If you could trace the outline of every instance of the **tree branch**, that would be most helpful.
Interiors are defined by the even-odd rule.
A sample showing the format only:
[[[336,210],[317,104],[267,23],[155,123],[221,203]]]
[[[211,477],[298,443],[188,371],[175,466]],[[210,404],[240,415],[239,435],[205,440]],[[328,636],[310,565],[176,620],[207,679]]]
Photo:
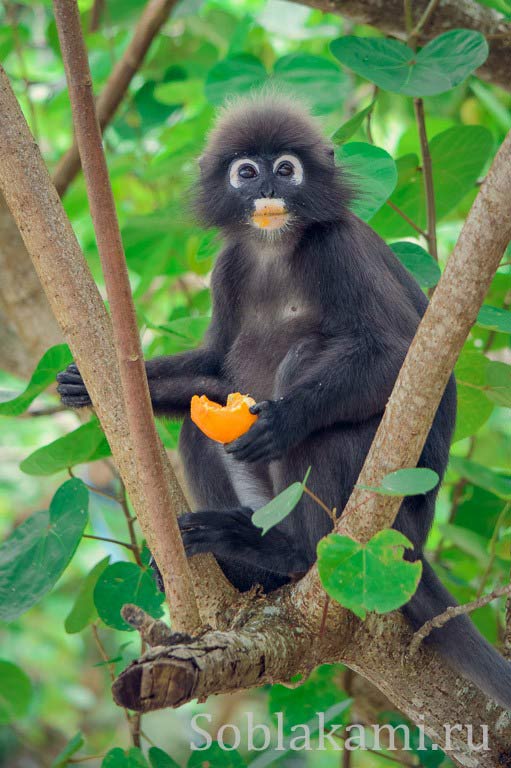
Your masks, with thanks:
[[[66,73],[76,138],[82,162],[90,208],[109,301],[121,383],[121,393],[125,401],[133,456],[145,501],[136,511],[142,529],[161,572],[172,618],[177,629],[194,630],[201,625],[187,560],[177,522],[177,514],[164,470],[163,450],[156,431],[145,367],[118,220],[101,138],[101,131],[96,117],[91,74],[82,31],[78,4],[72,0],[53,0],[54,9],[59,40]]]
[[[226,622],[227,631],[208,633],[196,640],[166,649],[155,649],[125,670],[113,685],[116,702],[141,711],[168,706],[177,706],[193,698],[268,683],[281,682],[320,663],[342,661],[368,679],[414,722],[423,722],[427,734],[441,745],[445,743],[444,724],[458,722],[460,709],[475,728],[488,724],[492,738],[491,750],[474,757],[462,734],[453,735],[453,758],[462,766],[494,768],[501,752],[511,745],[511,726],[502,708],[488,700],[484,694],[447,666],[430,648],[421,647],[415,657],[403,664],[412,633],[401,614],[371,616],[363,623],[332,601],[321,633],[325,597],[315,565],[298,584],[282,589]],[[387,472],[404,466],[415,466],[452,369],[511,236],[511,133],[505,140],[472,207],[457,244],[407,356],[359,481],[375,487]],[[401,501],[374,494],[363,497],[356,488],[338,525],[352,537],[365,541],[382,528],[391,526]]]
[[[110,320],[70,224],[37,147],[29,131],[4,70],[0,66],[0,186],[38,274],[49,302],[75,357],[110,445],[115,461],[134,507],[137,511],[146,501],[142,491],[143,486],[131,450],[126,409],[120,396],[121,386]],[[237,593],[227,582],[213,558],[200,556],[192,559],[192,573],[200,610],[204,620],[214,624],[216,615],[233,602]],[[166,480],[172,491],[172,505],[175,510],[188,511],[188,504],[172,472],[169,462],[165,460],[164,468]]]
[[[511,90],[511,23],[504,21],[501,14],[480,4],[475,0],[443,0],[429,17],[427,27],[418,35],[417,41],[421,46],[431,39],[451,29],[464,28],[477,30],[487,37],[490,47],[489,57],[482,67],[476,71],[479,76],[507,90]],[[384,33],[406,40],[408,36],[403,15],[403,0],[324,0],[297,0],[302,4],[319,9],[326,13],[335,13],[361,24],[366,24],[375,27]],[[428,0],[414,0],[413,7],[415,17],[419,19],[426,12],[429,5]]]
[[[436,233],[436,209],[432,162],[426,130],[424,108],[424,103],[422,98],[416,98],[414,101],[414,108],[420,141],[422,162],[422,172],[424,184],[426,201],[427,221],[427,230],[426,237],[430,254],[438,262],[437,236]]]
[[[166,21],[177,0],[149,0],[138,22],[131,40],[122,57],[115,67],[97,101],[96,110],[99,123],[102,131],[108,125],[123,99],[134,76],[140,67],[151,44]],[[53,175],[53,180],[58,193],[63,196],[80,168],[80,157],[77,144],[75,139],[71,147],[58,163]]]
[[[490,593],[467,603],[448,607],[445,611],[426,622],[414,635],[409,648],[410,657],[414,655],[422,643],[430,634],[435,629],[440,628],[453,618],[470,613],[488,604],[498,598],[504,596],[511,594],[511,584],[509,584],[494,590]]]

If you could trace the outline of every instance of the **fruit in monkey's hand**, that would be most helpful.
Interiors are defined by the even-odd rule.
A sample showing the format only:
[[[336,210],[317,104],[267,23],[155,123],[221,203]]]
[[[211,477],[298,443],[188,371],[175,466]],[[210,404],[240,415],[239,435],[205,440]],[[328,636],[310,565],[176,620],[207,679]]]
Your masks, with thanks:
[[[228,395],[225,407],[208,399],[206,395],[199,396],[194,395],[191,401],[191,419],[202,432],[211,439],[223,444],[231,442],[247,432],[250,427],[254,424],[258,416],[251,413],[249,409],[256,404],[255,400],[247,395],[243,395],[238,392]]]

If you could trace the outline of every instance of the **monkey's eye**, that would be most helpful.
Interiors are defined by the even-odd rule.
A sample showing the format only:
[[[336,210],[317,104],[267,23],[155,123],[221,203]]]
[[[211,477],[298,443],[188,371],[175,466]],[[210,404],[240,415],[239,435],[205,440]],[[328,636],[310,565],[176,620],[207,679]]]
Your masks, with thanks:
[[[278,167],[276,171],[277,175],[285,177],[288,177],[292,175],[294,171],[293,165],[287,161],[283,161]]]
[[[249,179],[253,178],[257,176],[257,170],[251,164],[246,164],[241,166],[238,170],[238,176],[244,179]]]
[[[283,178],[287,178],[291,184],[298,185],[302,183],[303,179],[303,166],[299,158],[294,155],[287,154],[279,157],[273,164],[273,170],[274,174]]]
[[[259,168],[257,163],[247,158],[241,158],[234,161],[231,165],[229,171],[229,181],[232,187],[238,188],[242,185],[244,181],[256,178],[259,174]]]

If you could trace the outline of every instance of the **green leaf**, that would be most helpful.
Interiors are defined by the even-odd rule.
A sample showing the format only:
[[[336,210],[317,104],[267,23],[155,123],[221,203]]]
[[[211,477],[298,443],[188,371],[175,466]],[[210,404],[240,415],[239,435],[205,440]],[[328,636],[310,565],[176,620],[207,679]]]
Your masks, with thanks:
[[[399,260],[423,288],[432,288],[437,284],[441,276],[441,272],[437,263],[424,248],[417,244],[405,241],[390,244],[391,248]]]
[[[482,568],[486,568],[489,562],[489,556],[487,550],[487,540],[482,536],[470,530],[454,524],[440,524],[439,527],[442,533],[456,546],[471,557],[477,560]]]
[[[369,220],[387,200],[393,192],[397,182],[397,171],[395,163],[391,156],[383,149],[367,143],[359,142],[354,142],[338,147],[335,151],[336,160],[347,173],[348,177],[353,179],[356,197],[352,207],[353,211],[364,220]]]
[[[120,748],[115,748],[109,751],[102,761],[102,768],[148,768],[145,758],[141,750],[135,747],[131,747],[129,750],[125,751]]]
[[[85,742],[82,733],[78,731],[68,742],[62,751],[58,755],[51,764],[51,768],[66,768],[69,760],[72,756],[84,746]]]
[[[445,217],[465,196],[472,189],[483,170],[493,148],[493,136],[484,126],[470,126],[455,126],[434,136],[429,143],[432,163],[436,210],[438,219]],[[406,155],[396,161],[399,175],[399,183],[390,200],[421,228],[425,229],[427,225],[426,204],[422,171],[416,155]],[[384,206],[370,222],[382,237],[408,236],[416,236],[416,232],[404,219],[388,206]]]
[[[486,381],[487,387],[485,391],[488,398],[499,406],[511,408],[511,365],[502,362],[494,361],[488,361],[486,371]]]
[[[159,591],[151,574],[134,563],[118,562],[108,566],[98,578],[93,594],[95,606],[100,617],[108,626],[122,630],[133,631],[132,627],[125,622],[120,613],[122,606],[128,603],[134,604],[142,608],[156,619],[164,615],[161,606],[165,596]]]
[[[6,724],[14,720],[24,717],[28,712],[32,699],[33,694],[31,681],[24,671],[16,665],[6,660],[0,660],[0,725]]]
[[[98,420],[95,418],[70,433],[35,451],[20,463],[20,469],[28,475],[50,475],[78,464],[91,462],[112,455],[108,443]]]
[[[85,578],[81,586],[71,610],[65,620],[65,631],[69,634],[77,633],[83,630],[94,619],[96,611],[93,598],[93,594],[95,586],[99,577],[106,568],[110,560],[110,556],[107,556],[97,563]]]
[[[147,321],[148,327],[166,334],[172,339],[175,349],[173,348],[172,353],[174,354],[178,352],[196,348],[201,342],[207,329],[211,322],[211,316],[200,316],[196,317],[183,317],[164,324],[155,325]]]
[[[192,752],[187,764],[187,768],[243,768],[246,764],[237,750],[233,749],[227,750],[223,749],[217,742],[213,742],[209,748],[204,750]],[[228,741],[226,737],[224,744],[227,745]]]
[[[151,747],[149,750],[148,755],[151,768],[179,768],[178,764],[164,751],[156,747]]]
[[[302,99],[319,113],[326,113],[340,107],[347,93],[348,83],[346,76],[335,63],[326,58],[305,53],[293,53],[278,59],[275,64],[272,78],[286,93],[291,92]]]
[[[331,137],[334,144],[340,145],[346,142],[361,126],[366,118],[374,108],[375,100],[373,100],[367,107],[359,111],[351,118],[342,125],[340,127]]]
[[[254,512],[251,519],[253,524],[262,529],[262,535],[287,517],[300,501],[304,491],[305,486],[311,470],[310,466],[303,481],[294,483],[280,493],[267,504]]]
[[[45,390],[50,385],[55,382],[56,375],[70,364],[73,358],[66,344],[62,344],[50,348],[43,356],[40,360],[25,390],[15,398],[0,403],[0,415],[11,416],[16,416],[26,411],[35,398]]]
[[[331,45],[332,53],[346,66],[385,90],[417,97],[429,96],[447,91],[459,84],[485,61],[488,55],[488,45],[483,34],[472,30],[458,29],[449,31],[432,40],[418,52],[398,40],[349,36],[334,40]]]
[[[486,6],[494,9],[500,12],[506,16],[511,18],[511,4],[510,0],[478,0],[479,3]]]
[[[245,95],[251,91],[261,87],[267,79],[267,72],[261,61],[252,55],[248,54],[240,54],[223,60],[214,66],[209,72],[206,79],[205,88],[206,97],[213,105],[218,106],[222,105],[227,97]]]
[[[287,735],[291,728],[296,725],[305,723],[314,718],[318,711],[324,712],[332,706],[342,701],[347,701],[344,717],[337,721],[348,725],[349,707],[350,700],[342,688],[342,674],[344,667],[339,664],[324,664],[316,669],[306,680],[303,684],[296,688],[292,688],[282,685],[273,685],[269,692],[269,711],[274,717],[276,713],[283,713],[285,731]]]
[[[498,472],[470,460],[455,456],[451,456],[450,465],[453,470],[476,486],[483,488],[499,497],[507,500],[511,500],[511,475]]]
[[[437,486],[439,482],[439,477],[436,472],[428,468],[408,468],[395,471],[388,474],[383,478],[379,487],[375,487],[360,485],[357,487],[383,495],[394,496],[410,496],[424,494],[428,492]]]
[[[87,521],[88,513],[88,491],[83,482],[77,479],[71,479],[63,484],[57,491],[51,502],[49,510],[37,512],[24,521],[0,546],[0,619],[4,621],[12,621],[33,606],[54,586],[70,561],[78,545]]]
[[[497,332],[506,333],[511,334],[511,311],[504,309],[484,304],[478,314],[477,321],[476,320],[478,326]]]
[[[149,761],[151,768],[179,768],[179,766],[167,753],[160,749],[156,747],[151,747],[148,752]]]
[[[411,563],[403,560],[404,549],[413,547],[411,542],[398,531],[389,529],[378,532],[365,546],[347,536],[332,533],[318,543],[318,567],[321,580],[325,589],[332,598],[364,620],[368,611],[384,613],[397,609],[406,603],[416,591],[423,567],[420,562]]]
[[[453,442],[463,439],[476,433],[490,417],[494,407],[488,398],[484,389],[486,382],[486,372],[489,361],[481,351],[464,351],[460,356],[455,368],[457,388],[457,407],[456,428]]]

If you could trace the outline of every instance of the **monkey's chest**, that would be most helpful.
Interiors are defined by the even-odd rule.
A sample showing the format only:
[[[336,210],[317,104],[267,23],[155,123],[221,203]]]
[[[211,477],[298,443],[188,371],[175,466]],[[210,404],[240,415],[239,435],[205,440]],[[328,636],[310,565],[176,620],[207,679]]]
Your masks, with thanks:
[[[280,302],[271,301],[252,306],[244,315],[240,324],[239,331],[227,355],[227,373],[237,390],[249,394],[257,400],[271,399],[274,394],[276,381],[284,361],[301,340],[309,338],[317,332],[317,317],[311,306],[298,297]]]

